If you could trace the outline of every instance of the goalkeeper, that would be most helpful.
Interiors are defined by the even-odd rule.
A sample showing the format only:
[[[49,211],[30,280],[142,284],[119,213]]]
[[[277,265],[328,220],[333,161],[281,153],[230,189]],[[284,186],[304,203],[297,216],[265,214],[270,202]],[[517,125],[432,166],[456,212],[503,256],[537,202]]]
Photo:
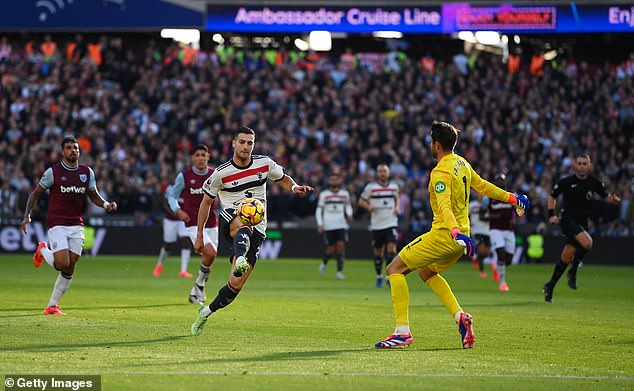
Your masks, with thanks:
[[[458,323],[463,348],[472,348],[475,340],[472,324],[472,316],[462,310],[446,280],[439,273],[449,269],[465,252],[471,257],[475,252],[475,245],[469,236],[470,226],[468,215],[470,188],[488,197],[515,205],[518,215],[523,215],[529,207],[529,201],[526,196],[507,192],[481,178],[464,158],[454,153],[459,131],[453,125],[443,122],[433,122],[431,129],[431,153],[439,161],[431,173],[429,188],[430,202],[434,216],[431,230],[415,239],[402,249],[388,266],[387,272],[391,287],[392,301],[396,317],[396,328],[393,334],[375,344],[375,348],[389,348],[410,345],[413,341],[409,325],[409,291],[405,276],[413,270],[418,270],[421,277],[440,299]]]

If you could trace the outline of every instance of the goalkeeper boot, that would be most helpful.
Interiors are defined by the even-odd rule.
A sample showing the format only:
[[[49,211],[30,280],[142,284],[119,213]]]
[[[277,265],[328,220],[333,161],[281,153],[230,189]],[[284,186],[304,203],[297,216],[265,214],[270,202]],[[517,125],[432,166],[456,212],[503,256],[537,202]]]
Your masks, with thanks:
[[[543,287],[543,290],[542,290],[545,295],[545,301],[550,303],[552,302],[553,288],[549,283],[545,283]]]
[[[244,256],[240,256],[236,258],[236,260],[235,269],[233,273],[234,277],[240,277],[249,270],[250,266]]]
[[[205,306],[201,306],[199,309],[198,314],[196,321],[192,324],[191,328],[191,332],[192,336],[198,336],[201,332],[204,327],[204,326],[208,319],[208,316],[205,315],[203,309],[204,311]]]
[[[392,334],[383,340],[376,343],[374,348],[385,348],[404,347],[409,346],[413,341],[411,333],[406,334]]]
[[[473,330],[472,324],[473,324],[472,316],[467,313],[461,312],[460,317],[458,322],[459,330],[461,337],[462,346],[466,349],[473,348],[475,340],[475,336]]]

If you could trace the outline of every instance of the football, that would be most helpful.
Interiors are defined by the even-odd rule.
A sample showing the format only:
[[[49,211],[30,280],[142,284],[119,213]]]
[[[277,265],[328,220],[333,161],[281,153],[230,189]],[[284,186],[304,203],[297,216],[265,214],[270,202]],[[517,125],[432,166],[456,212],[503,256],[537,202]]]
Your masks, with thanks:
[[[253,198],[247,198],[242,202],[238,208],[237,212],[237,216],[242,223],[248,226],[254,226],[260,223],[264,218],[265,214],[265,210],[264,205],[260,200]]]

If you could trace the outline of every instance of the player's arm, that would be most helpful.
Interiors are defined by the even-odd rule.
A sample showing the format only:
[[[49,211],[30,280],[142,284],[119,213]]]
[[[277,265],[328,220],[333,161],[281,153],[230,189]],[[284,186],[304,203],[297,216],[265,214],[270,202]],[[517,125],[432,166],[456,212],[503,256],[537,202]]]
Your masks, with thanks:
[[[369,186],[366,185],[366,186],[362,192],[360,197],[359,200],[358,205],[369,212],[372,213],[373,209],[369,199],[371,194],[371,189],[370,191]]]
[[[113,201],[111,202],[107,201],[102,197],[98,191],[97,187],[93,187],[95,188],[88,190],[88,195],[91,201],[96,205],[103,208],[108,212],[114,212],[118,209],[117,203]]]
[[[168,188],[165,195],[170,208],[174,214],[176,214],[179,219],[185,222],[189,222],[190,218],[188,214],[179,206],[178,200],[185,186],[184,179],[182,172],[177,175],[177,176],[173,185]]]
[[[41,196],[46,190],[41,184],[38,184],[34,190],[30,194],[27,200],[25,210],[24,216],[23,220],[21,224],[21,229],[26,235],[27,231],[27,225],[32,221],[30,216],[31,212],[39,200]]]
[[[480,177],[478,173],[469,166],[471,174],[471,187],[481,194],[499,201],[511,204],[516,206],[516,211],[519,216],[522,216],[528,209],[531,203],[525,195],[512,193],[502,189]]]
[[[348,191],[346,198],[345,211],[346,219],[350,224],[353,220],[353,211],[350,193]]]
[[[366,210],[371,213],[373,211],[373,207],[371,205],[369,201],[364,198],[360,198],[358,204],[360,207]]]
[[[547,207],[548,219],[549,223],[554,224],[558,224],[559,220],[555,213],[555,211],[557,204],[557,200],[558,196],[562,193],[564,184],[562,180],[555,184],[548,198],[547,203]]]
[[[400,204],[400,200],[398,186],[394,196],[395,198],[395,207],[394,212],[396,216],[399,216],[401,213]]]
[[[325,203],[325,199],[323,191],[319,196],[318,203],[315,212],[315,216],[318,229],[318,232],[321,233],[323,232],[323,214]]]
[[[314,188],[310,186],[304,185],[299,185],[295,182],[293,178],[286,174],[282,178],[276,181],[276,183],[286,190],[291,192],[295,194],[305,194],[314,190]]]
[[[620,197],[613,193],[608,193],[605,188],[604,184],[599,180],[598,179],[596,180],[595,191],[597,192],[604,202],[614,205],[616,205],[620,203],[621,199]]]
[[[460,245],[464,247],[467,255],[472,256],[475,254],[475,245],[472,239],[468,236],[461,233],[461,229],[453,213],[451,202],[451,187],[452,179],[451,174],[444,171],[437,170],[433,170],[431,176],[430,180],[433,185],[439,210],[442,217],[443,224],[446,229],[448,229],[455,241]]]
[[[454,215],[451,204],[451,188],[452,178],[450,174],[444,171],[434,170],[432,172],[430,180],[433,184],[436,197],[443,221],[444,227],[450,231],[454,228],[460,228]]]
[[[109,202],[104,199],[100,194],[98,190],[96,185],[96,181],[94,173],[92,169],[88,167],[89,173],[88,196],[94,204],[105,209],[107,213],[108,212],[115,212],[118,206],[116,202]]]

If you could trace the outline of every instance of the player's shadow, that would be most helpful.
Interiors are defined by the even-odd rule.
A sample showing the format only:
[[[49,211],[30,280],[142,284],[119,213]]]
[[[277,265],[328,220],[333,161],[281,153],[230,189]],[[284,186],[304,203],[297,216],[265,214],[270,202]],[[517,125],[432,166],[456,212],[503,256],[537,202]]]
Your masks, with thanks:
[[[17,347],[0,346],[0,351],[9,351],[16,350],[34,352],[51,352],[75,350],[85,348],[106,347],[104,348],[143,346],[151,344],[177,341],[188,337],[186,336],[180,335],[154,339],[131,341],[112,341],[88,343],[78,343],[74,344],[70,343],[60,343],[41,345],[43,344],[33,345],[25,345]]]
[[[231,357],[208,358],[186,361],[161,362],[125,364],[130,367],[155,367],[158,365],[164,366],[175,365],[222,364],[242,363],[249,362],[259,363],[271,361],[272,362],[288,361],[311,360],[320,360],[346,353],[366,353],[373,350],[380,354],[387,354],[388,350],[392,352],[397,351],[401,354],[409,352],[413,353],[423,351],[428,352],[441,351],[464,350],[458,347],[453,347],[418,349],[407,348],[391,349],[376,349],[372,347],[362,347],[364,348],[350,349],[330,350],[308,351],[280,352],[248,357],[241,356]]]
[[[121,306],[117,305],[109,306],[97,306],[91,307],[81,306],[73,307],[74,306],[64,307],[64,311],[73,310],[86,310],[119,309],[129,309],[152,308],[179,306],[193,306],[188,303],[180,302],[178,303],[165,303],[155,304],[139,305]],[[29,316],[42,315],[42,307],[31,307],[29,308],[0,308],[0,312],[36,312],[33,314],[25,314],[0,316],[0,318],[4,318],[24,316]]]

